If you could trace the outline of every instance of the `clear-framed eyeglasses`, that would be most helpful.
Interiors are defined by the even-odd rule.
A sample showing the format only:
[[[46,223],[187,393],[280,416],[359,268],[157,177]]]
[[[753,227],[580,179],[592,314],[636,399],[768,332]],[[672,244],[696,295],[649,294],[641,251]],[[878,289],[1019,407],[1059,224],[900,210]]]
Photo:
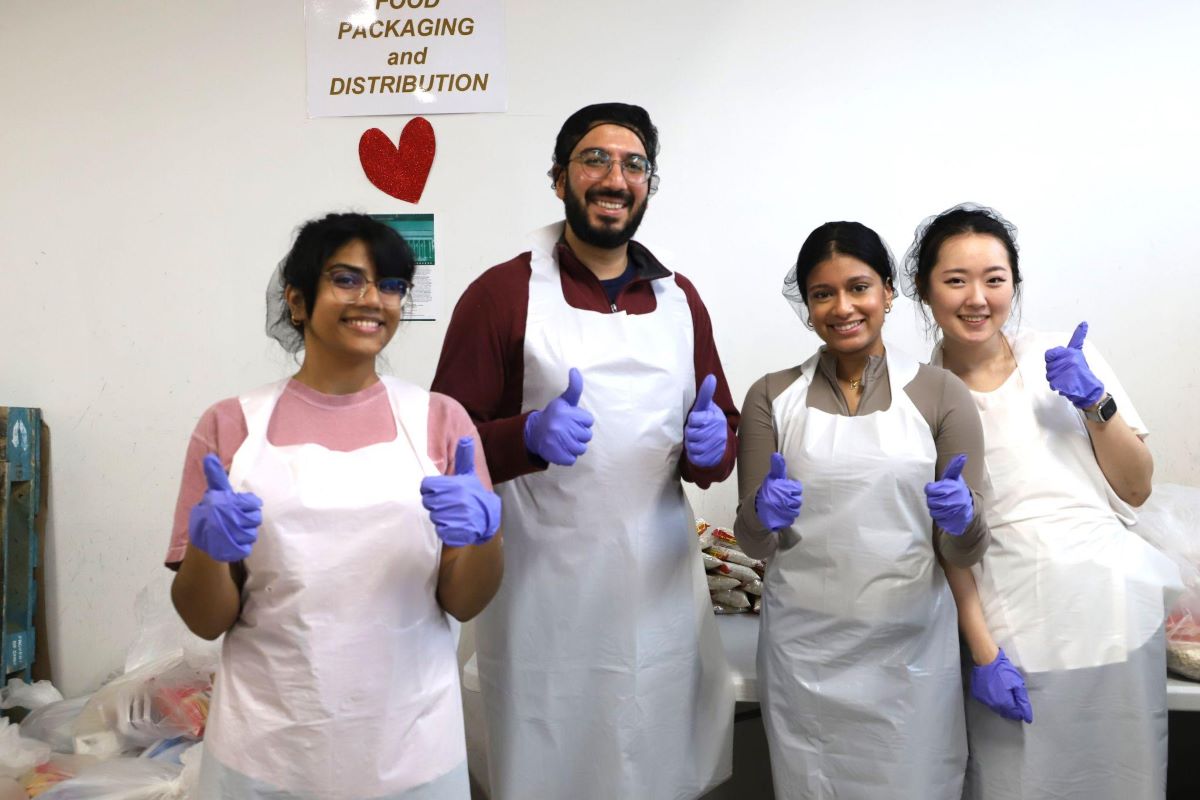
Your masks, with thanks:
[[[374,285],[382,305],[390,307],[400,307],[411,288],[407,280],[397,277],[385,277],[370,281],[363,273],[351,269],[335,268],[323,273],[323,277],[330,282],[335,297],[341,301],[348,304],[360,301],[365,296],[369,286]]]
[[[653,194],[657,190],[659,179],[652,164],[645,156],[630,154],[619,161],[622,173],[626,182],[639,185],[649,183],[649,193]],[[578,163],[584,175],[591,179],[602,179],[611,172],[615,159],[608,151],[598,148],[592,148],[583,151],[567,160]]]

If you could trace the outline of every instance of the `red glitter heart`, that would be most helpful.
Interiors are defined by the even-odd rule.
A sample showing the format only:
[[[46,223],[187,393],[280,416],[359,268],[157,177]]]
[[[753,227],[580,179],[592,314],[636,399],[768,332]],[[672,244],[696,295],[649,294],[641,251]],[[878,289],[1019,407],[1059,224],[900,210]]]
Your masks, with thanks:
[[[428,178],[436,150],[435,134],[431,125],[424,117],[415,117],[406,124],[401,133],[398,146],[393,144],[387,134],[375,127],[364,132],[359,143],[359,157],[365,174],[372,184],[382,191],[396,198],[414,204],[419,201]]]

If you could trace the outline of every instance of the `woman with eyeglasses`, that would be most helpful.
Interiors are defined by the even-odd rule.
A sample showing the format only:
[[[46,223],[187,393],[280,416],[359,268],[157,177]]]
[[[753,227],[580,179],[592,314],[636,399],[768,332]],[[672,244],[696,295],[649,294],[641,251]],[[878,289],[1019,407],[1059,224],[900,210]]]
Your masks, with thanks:
[[[1062,333],[1018,332],[1010,323],[1022,283],[1015,228],[992,209],[966,203],[924,220],[905,259],[910,291],[941,334],[931,360],[963,379],[982,420],[990,485],[983,494],[994,543],[973,571],[988,628],[1024,675],[1037,720],[1025,727],[967,705],[970,754],[964,797],[983,800],[1079,797],[1091,800],[1148,800],[1165,795],[1167,748],[1164,623],[1167,594],[1179,580],[1173,564],[1127,528],[1151,491],[1152,457],[1143,441],[1148,431],[1111,368],[1088,338],[1087,323]]]
[[[172,588],[173,603],[190,630],[208,639],[225,634],[208,722],[200,782],[203,798],[469,798],[455,640],[447,615],[466,621],[483,609],[500,584],[500,499],[493,493],[472,422],[458,402],[377,372],[376,359],[397,330],[415,270],[414,255],[398,232],[365,215],[332,214],[302,226],[268,293],[268,332],[290,352],[304,352],[296,375],[213,405],[200,419],[188,448],[167,564],[178,570]]]
[[[955,602],[938,558],[962,567],[980,560],[990,539],[976,490],[983,480],[983,441],[978,415],[962,382],[944,370],[923,365],[885,345],[881,333],[894,296],[892,258],[877,233],[856,222],[830,222],[811,232],[785,282],[785,295],[825,345],[798,366],[764,376],[751,387],[744,403],[738,455],[739,507],[734,531],[749,556],[769,559],[764,586],[758,657],[759,690],[777,798],[911,798],[959,800],[967,760]]]

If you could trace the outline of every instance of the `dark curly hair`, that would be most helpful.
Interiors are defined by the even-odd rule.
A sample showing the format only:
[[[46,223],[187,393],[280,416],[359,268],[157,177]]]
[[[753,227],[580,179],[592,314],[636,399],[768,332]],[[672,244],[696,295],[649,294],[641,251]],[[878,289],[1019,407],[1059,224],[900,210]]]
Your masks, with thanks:
[[[298,230],[294,244],[277,269],[268,288],[266,332],[289,353],[295,353],[303,348],[303,324],[293,324],[286,298],[286,288],[290,285],[301,292],[308,314],[312,313],[317,293],[317,284],[324,265],[339,248],[356,239],[362,241],[369,252],[378,277],[401,277],[411,284],[416,270],[416,259],[409,245],[399,233],[388,225],[362,213],[331,213],[321,218],[305,222]]]

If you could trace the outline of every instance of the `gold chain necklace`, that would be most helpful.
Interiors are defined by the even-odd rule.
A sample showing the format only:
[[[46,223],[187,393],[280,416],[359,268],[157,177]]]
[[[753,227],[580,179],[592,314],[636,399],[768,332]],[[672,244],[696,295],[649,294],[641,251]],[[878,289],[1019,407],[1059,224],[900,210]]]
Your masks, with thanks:
[[[862,375],[857,379],[850,379],[849,383],[851,390],[860,391],[862,387]]]

